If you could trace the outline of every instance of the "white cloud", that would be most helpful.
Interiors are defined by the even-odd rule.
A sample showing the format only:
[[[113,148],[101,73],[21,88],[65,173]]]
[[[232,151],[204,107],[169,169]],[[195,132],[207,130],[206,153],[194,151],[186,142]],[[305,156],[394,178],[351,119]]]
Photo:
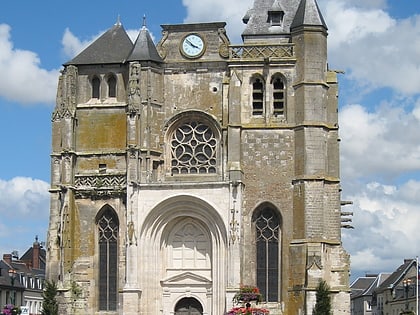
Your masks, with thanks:
[[[59,70],[46,70],[41,67],[40,59],[36,53],[29,51],[14,48],[10,36],[11,27],[6,24],[0,24],[0,96],[13,101],[19,102],[23,104],[30,104],[45,103],[54,104],[56,92]]]
[[[409,94],[417,94],[420,90],[420,65],[417,60],[420,53],[420,15],[414,15],[406,19],[398,20],[382,9],[371,7],[366,8],[351,6],[351,2],[347,2],[339,0],[329,0],[323,4],[325,8],[325,17],[329,26],[329,42],[330,64],[334,68],[339,68],[346,71],[349,78],[355,80],[357,85],[371,89],[383,87],[389,87],[400,93]]]
[[[361,186],[359,191],[347,196],[354,201],[353,209],[354,213],[353,222],[355,229],[344,232],[343,239],[344,245],[351,254],[352,269],[360,274],[367,272],[393,271],[394,268],[401,264],[404,258],[413,258],[420,253],[420,234],[417,233],[420,220],[420,212],[418,212],[420,181],[411,180],[399,186],[395,185],[385,185],[374,181]]]
[[[18,250],[21,255],[22,253],[33,244],[30,241],[34,239],[35,235],[39,235],[40,240],[44,241],[46,237],[46,232],[48,224],[49,208],[49,184],[40,180],[24,177],[16,177],[7,181],[0,179],[0,216],[2,219],[0,223],[0,254],[9,253],[13,250]],[[9,243],[13,239],[13,244]]]
[[[345,105],[339,114],[341,142],[341,154],[342,176],[347,179],[374,176],[379,176],[391,178],[401,174],[420,170],[420,148],[418,136],[419,119],[418,115],[419,107],[406,111],[396,100],[389,103],[383,103],[374,111],[369,111],[361,105]]]
[[[199,1],[193,0],[182,0],[183,4],[187,9],[187,16],[184,21],[185,23],[202,22],[211,22],[218,21],[227,22],[227,32],[232,42],[237,43],[243,30],[245,25],[243,24],[242,19],[245,14],[252,5],[254,0],[232,0],[228,1],[222,0],[203,0]]]

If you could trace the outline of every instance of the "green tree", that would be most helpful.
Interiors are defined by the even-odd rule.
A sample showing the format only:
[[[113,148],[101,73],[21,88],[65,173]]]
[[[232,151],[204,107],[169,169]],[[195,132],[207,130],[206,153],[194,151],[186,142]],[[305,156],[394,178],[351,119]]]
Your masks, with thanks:
[[[57,291],[57,286],[55,282],[46,280],[44,289],[43,294],[43,302],[41,314],[44,315],[58,315],[58,304],[56,299]]]
[[[332,313],[331,306],[330,289],[326,282],[323,279],[318,285],[316,289],[316,303],[313,310],[313,315],[331,315]]]

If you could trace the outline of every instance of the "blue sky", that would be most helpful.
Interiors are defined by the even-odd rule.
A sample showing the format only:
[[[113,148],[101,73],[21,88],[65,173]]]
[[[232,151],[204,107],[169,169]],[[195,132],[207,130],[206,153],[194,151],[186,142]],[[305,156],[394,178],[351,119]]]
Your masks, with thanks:
[[[343,230],[343,242],[352,257],[352,277],[368,272],[391,271],[405,259],[420,254],[420,235],[417,231],[420,220],[420,142],[418,138],[420,121],[420,0],[318,0],[329,29],[329,68],[346,71],[340,75],[340,116],[342,195],[343,200],[352,200],[354,204],[343,209],[354,212],[353,223],[355,230]],[[32,243],[37,234],[42,241],[46,239],[49,205],[50,152],[51,134],[50,117],[54,106],[57,77],[62,65],[117,21],[118,15],[127,32],[133,37],[141,27],[144,14],[148,27],[156,41],[160,38],[160,24],[218,21],[226,21],[231,43],[240,43],[240,34],[244,28],[241,19],[253,0],[221,0],[89,1],[76,0],[69,2],[46,0],[41,2],[17,0],[4,2],[0,14],[0,135],[1,154],[0,174],[0,254],[17,250],[22,254]]]

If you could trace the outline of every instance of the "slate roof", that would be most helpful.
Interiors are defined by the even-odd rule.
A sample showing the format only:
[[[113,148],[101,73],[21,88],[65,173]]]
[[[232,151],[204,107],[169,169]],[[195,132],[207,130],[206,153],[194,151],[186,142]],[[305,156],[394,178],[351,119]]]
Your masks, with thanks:
[[[327,27],[323,17],[315,0],[255,0],[253,8],[246,13],[243,20],[247,25],[242,35],[244,37],[256,35],[289,34],[292,28],[304,25],[313,25]],[[272,27],[268,19],[268,11],[283,11],[284,15],[282,27]]]
[[[398,267],[396,271],[395,271],[385,280],[380,285],[375,291],[379,293],[384,291],[388,289],[391,289],[398,285],[402,280],[405,276],[409,270],[411,268],[416,264],[416,260],[414,259],[406,259],[403,264]]]
[[[11,280],[8,273],[9,269],[14,269],[18,275],[23,273],[23,274],[32,276],[36,276],[41,278],[45,277],[45,270],[39,269],[30,268],[23,262],[17,261],[13,261],[9,264],[3,260],[0,260],[0,286],[7,287],[11,287]],[[18,290],[24,290],[25,286],[19,281],[19,277],[16,277],[14,282],[13,287]]]
[[[361,296],[372,296],[374,290],[390,276],[390,274],[388,273],[380,273],[382,274],[362,277],[360,277],[353,282],[350,286],[351,290],[351,299],[353,299],[357,298]]]
[[[73,59],[64,65],[75,65],[98,64],[120,63],[124,63],[129,55],[133,48],[133,44],[121,23],[117,23],[102,35],[89,46]]]
[[[295,18],[291,26],[292,29],[296,27],[303,26],[322,26],[327,30],[327,26],[323,17],[320,11],[316,0],[301,0],[301,2],[296,13]]]
[[[147,28],[143,26],[139,33],[133,48],[128,58],[127,57],[127,61],[147,61],[164,62],[158,53],[155,45]]]
[[[31,247],[20,257],[20,261],[27,263],[31,263],[32,265],[33,257],[33,247]],[[40,269],[45,269],[46,267],[46,251],[44,248],[40,247],[39,250],[39,263]]]

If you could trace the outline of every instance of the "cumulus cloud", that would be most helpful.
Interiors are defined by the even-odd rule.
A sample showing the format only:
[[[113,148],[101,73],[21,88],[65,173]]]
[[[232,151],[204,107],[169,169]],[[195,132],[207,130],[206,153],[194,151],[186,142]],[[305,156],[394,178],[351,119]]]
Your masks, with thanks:
[[[339,115],[340,127],[340,133],[342,138],[341,147],[342,158],[341,162],[342,168],[342,176],[347,179],[374,176],[380,176],[384,178],[394,178],[402,173],[412,172],[420,170],[420,149],[418,137],[418,127],[420,123],[418,106],[411,110],[405,110],[396,100],[389,103],[383,103],[377,108],[371,111],[361,105],[350,105],[344,106]]]
[[[14,48],[11,39],[10,33],[11,29],[9,25],[0,23],[0,96],[6,99],[24,104],[32,104],[45,103],[54,104],[57,84],[58,70],[47,70],[42,68],[40,60],[37,54],[33,52]],[[21,93],[24,89],[25,93]]]
[[[49,184],[40,180],[24,177],[16,177],[10,180],[0,180],[0,215],[2,219],[0,223],[0,253],[10,253],[11,249],[11,244],[6,242],[10,241],[10,235],[13,235],[13,250],[18,250],[20,254],[32,245],[29,241],[35,237],[35,235],[39,235],[40,240],[45,240],[48,225],[49,205]]]
[[[417,60],[420,53],[420,15],[414,15],[408,18],[400,20],[391,17],[389,13],[378,7],[359,7],[351,6],[352,2],[338,0],[334,1],[324,1],[326,19],[330,29],[329,43],[330,63],[335,68],[339,68],[346,71],[349,78],[354,80],[358,86],[367,87],[367,91],[383,87],[389,87],[400,93],[409,94],[417,94],[420,90],[420,65]],[[404,78],[404,80],[399,80],[395,78]]]
[[[244,28],[244,25],[242,19],[245,14],[252,5],[254,0],[233,0],[229,1],[221,0],[204,0],[200,1],[192,0],[183,0],[182,2],[187,10],[187,16],[184,21],[186,23],[201,22],[205,21],[209,22],[218,21],[227,22],[227,32],[232,42],[238,43],[242,32]]]
[[[342,237],[347,250],[351,253],[352,269],[358,273],[370,272],[391,271],[402,262],[404,258],[414,258],[420,252],[420,236],[417,232],[420,219],[420,212],[418,211],[420,182],[416,180],[411,180],[401,185],[385,185],[378,182],[370,182],[362,186],[360,190],[348,197],[354,200],[353,209],[354,213],[353,224],[356,230],[346,231]]]

